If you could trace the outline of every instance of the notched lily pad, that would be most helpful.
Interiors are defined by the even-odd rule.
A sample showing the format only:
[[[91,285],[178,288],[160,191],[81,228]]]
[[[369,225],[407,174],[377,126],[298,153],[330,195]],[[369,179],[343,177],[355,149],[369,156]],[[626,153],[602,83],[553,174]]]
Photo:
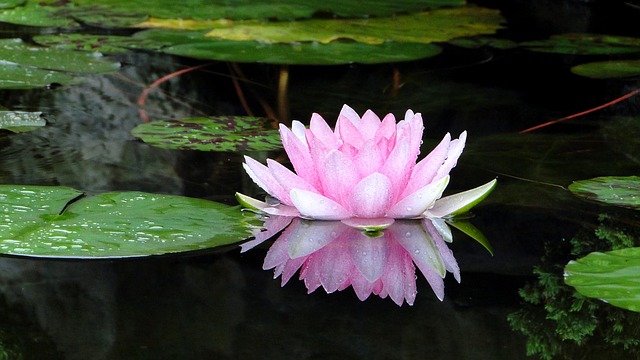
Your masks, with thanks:
[[[611,205],[632,208],[640,211],[640,177],[636,176],[620,177],[599,177],[587,180],[576,181],[569,185],[569,190],[576,195],[587,199],[605,203]]]
[[[14,132],[24,132],[31,131],[46,125],[46,121],[41,116],[41,112],[8,111],[0,111],[0,128]]]
[[[67,205],[81,194],[78,190],[62,187],[1,185],[0,190],[0,253],[25,256],[71,258],[101,258],[146,256],[206,249],[241,241],[250,235],[249,228],[239,208],[200,199],[136,192],[116,192],[81,198]]]
[[[640,247],[610,251],[605,253],[593,252],[582,258],[568,263],[565,269],[565,282],[569,285],[575,287],[578,292],[588,297],[600,299],[616,306],[640,313]]]
[[[220,117],[193,118],[145,123],[137,126],[130,132],[135,136],[141,138],[144,142],[157,147],[169,149],[232,152],[259,151],[275,150],[283,147],[277,130],[269,130],[267,119],[240,116],[218,116]]]

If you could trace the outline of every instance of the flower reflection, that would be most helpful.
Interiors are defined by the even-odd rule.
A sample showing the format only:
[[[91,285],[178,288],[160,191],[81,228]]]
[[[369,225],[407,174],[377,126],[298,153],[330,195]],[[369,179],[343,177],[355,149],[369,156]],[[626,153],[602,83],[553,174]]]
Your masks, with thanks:
[[[328,293],[343,290],[351,286],[360,300],[365,300],[372,294],[385,298],[389,296],[396,304],[401,305],[405,302],[412,306],[417,294],[415,267],[422,273],[439,299],[444,299],[444,277],[447,271],[452,273],[456,280],[460,282],[460,272],[456,261],[446,243],[451,240],[450,228],[441,220],[408,220],[396,221],[384,231],[366,232],[337,221],[310,221],[294,217],[271,216],[266,219],[265,230],[255,232],[256,239],[242,245],[243,252],[253,248],[284,228],[282,233],[269,250],[262,265],[264,269],[274,269],[275,277],[281,276],[283,286],[298,272],[310,293],[321,287]]]

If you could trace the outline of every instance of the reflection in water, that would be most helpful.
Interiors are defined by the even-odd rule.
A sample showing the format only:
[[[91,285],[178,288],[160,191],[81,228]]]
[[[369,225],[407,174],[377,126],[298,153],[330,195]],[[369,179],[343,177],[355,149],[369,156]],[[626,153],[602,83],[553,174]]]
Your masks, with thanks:
[[[456,280],[460,282],[460,271],[452,252],[446,244],[445,239],[451,242],[451,235],[447,226],[442,220],[417,220],[397,221],[384,231],[366,232],[349,226],[339,221],[312,221],[289,217],[270,216],[265,222],[265,231],[255,231],[256,239],[242,245],[243,252],[252,248],[284,229],[282,233],[269,250],[262,265],[264,269],[274,269],[275,277],[281,276],[284,286],[298,270],[308,290],[312,292],[322,286],[327,293],[343,290],[351,286],[360,300],[366,300],[372,293],[383,298],[389,297],[400,306],[405,301],[412,306],[417,295],[415,267],[422,273],[440,300],[444,298],[444,277],[447,271],[453,273]]]

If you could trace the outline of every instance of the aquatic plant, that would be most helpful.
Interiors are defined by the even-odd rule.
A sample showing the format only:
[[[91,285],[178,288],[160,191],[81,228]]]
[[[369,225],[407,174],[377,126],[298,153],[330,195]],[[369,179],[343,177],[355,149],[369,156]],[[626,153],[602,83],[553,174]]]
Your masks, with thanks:
[[[312,114],[309,130],[300,121],[294,121],[291,129],[280,124],[281,138],[286,152],[292,163],[295,173],[276,161],[267,158],[267,167],[246,155],[244,167],[253,181],[270,195],[278,200],[278,204],[263,202],[238,193],[238,200],[244,205],[273,215],[294,216],[316,220],[340,220],[349,225],[366,230],[374,230],[388,227],[396,219],[441,218],[463,212],[482,200],[495,187],[495,180],[469,191],[441,198],[449,180],[449,173],[456,164],[463,150],[467,135],[464,131],[458,139],[452,140],[449,134],[423,159],[417,163],[424,128],[421,114],[407,109],[404,119],[397,123],[392,113],[381,119],[369,109],[361,118],[350,106],[344,105],[338,117],[335,130],[331,129],[325,120],[318,114]]]

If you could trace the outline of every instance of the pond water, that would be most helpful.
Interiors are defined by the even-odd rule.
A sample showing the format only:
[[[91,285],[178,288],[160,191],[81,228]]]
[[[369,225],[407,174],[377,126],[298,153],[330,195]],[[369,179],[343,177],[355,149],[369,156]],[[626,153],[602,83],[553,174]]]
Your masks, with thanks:
[[[638,231],[640,222],[634,211],[588,203],[572,195],[566,188],[571,182],[603,175],[638,175],[637,98],[631,98],[600,111],[523,135],[518,131],[603,104],[640,87],[637,79],[595,80],[573,75],[568,68],[585,60],[579,56],[529,52],[522,49],[465,49],[446,45],[441,56],[397,65],[289,66],[288,110],[291,118],[306,122],[314,111],[332,120],[345,102],[361,113],[370,108],[379,114],[393,113],[399,118],[408,107],[423,114],[425,125],[424,147],[432,146],[448,131],[455,137],[465,129],[470,135],[447,192],[469,189],[498,177],[498,188],[474,212],[473,224],[483,232],[493,247],[493,256],[470,237],[456,231],[451,247],[461,269],[462,283],[446,276],[444,302],[437,299],[422,275],[417,278],[418,294],[413,307],[372,296],[361,303],[351,289],[330,294],[318,290],[308,295],[303,283],[294,278],[284,287],[261,267],[269,243],[242,254],[236,244],[201,253],[122,260],[73,261],[0,257],[0,350],[25,359],[527,359],[530,351],[560,358],[637,358],[637,315],[596,300],[581,303],[572,288],[562,283],[563,266],[571,259],[594,250],[609,250],[617,235]],[[3,105],[13,110],[42,111],[48,123],[43,129],[0,138],[0,184],[65,185],[93,194],[111,191],[132,190],[189,196],[235,205],[234,192],[260,193],[241,169],[242,154],[168,150],[151,147],[132,136],[129,131],[142,121],[136,101],[143,89],[164,75],[203,62],[144,51],[117,55],[123,66],[119,73],[90,76],[80,84],[51,89],[2,91]],[[516,41],[539,40],[559,33],[590,32],[640,36],[636,25],[640,10],[619,2],[543,1],[484,1],[481,5],[499,8],[508,23],[496,36]],[[206,115],[247,115],[231,79],[239,73],[226,63],[217,63],[171,79],[150,93],[144,108],[151,121]],[[279,65],[241,64],[243,92],[256,115],[264,114],[261,100],[277,109]]]

